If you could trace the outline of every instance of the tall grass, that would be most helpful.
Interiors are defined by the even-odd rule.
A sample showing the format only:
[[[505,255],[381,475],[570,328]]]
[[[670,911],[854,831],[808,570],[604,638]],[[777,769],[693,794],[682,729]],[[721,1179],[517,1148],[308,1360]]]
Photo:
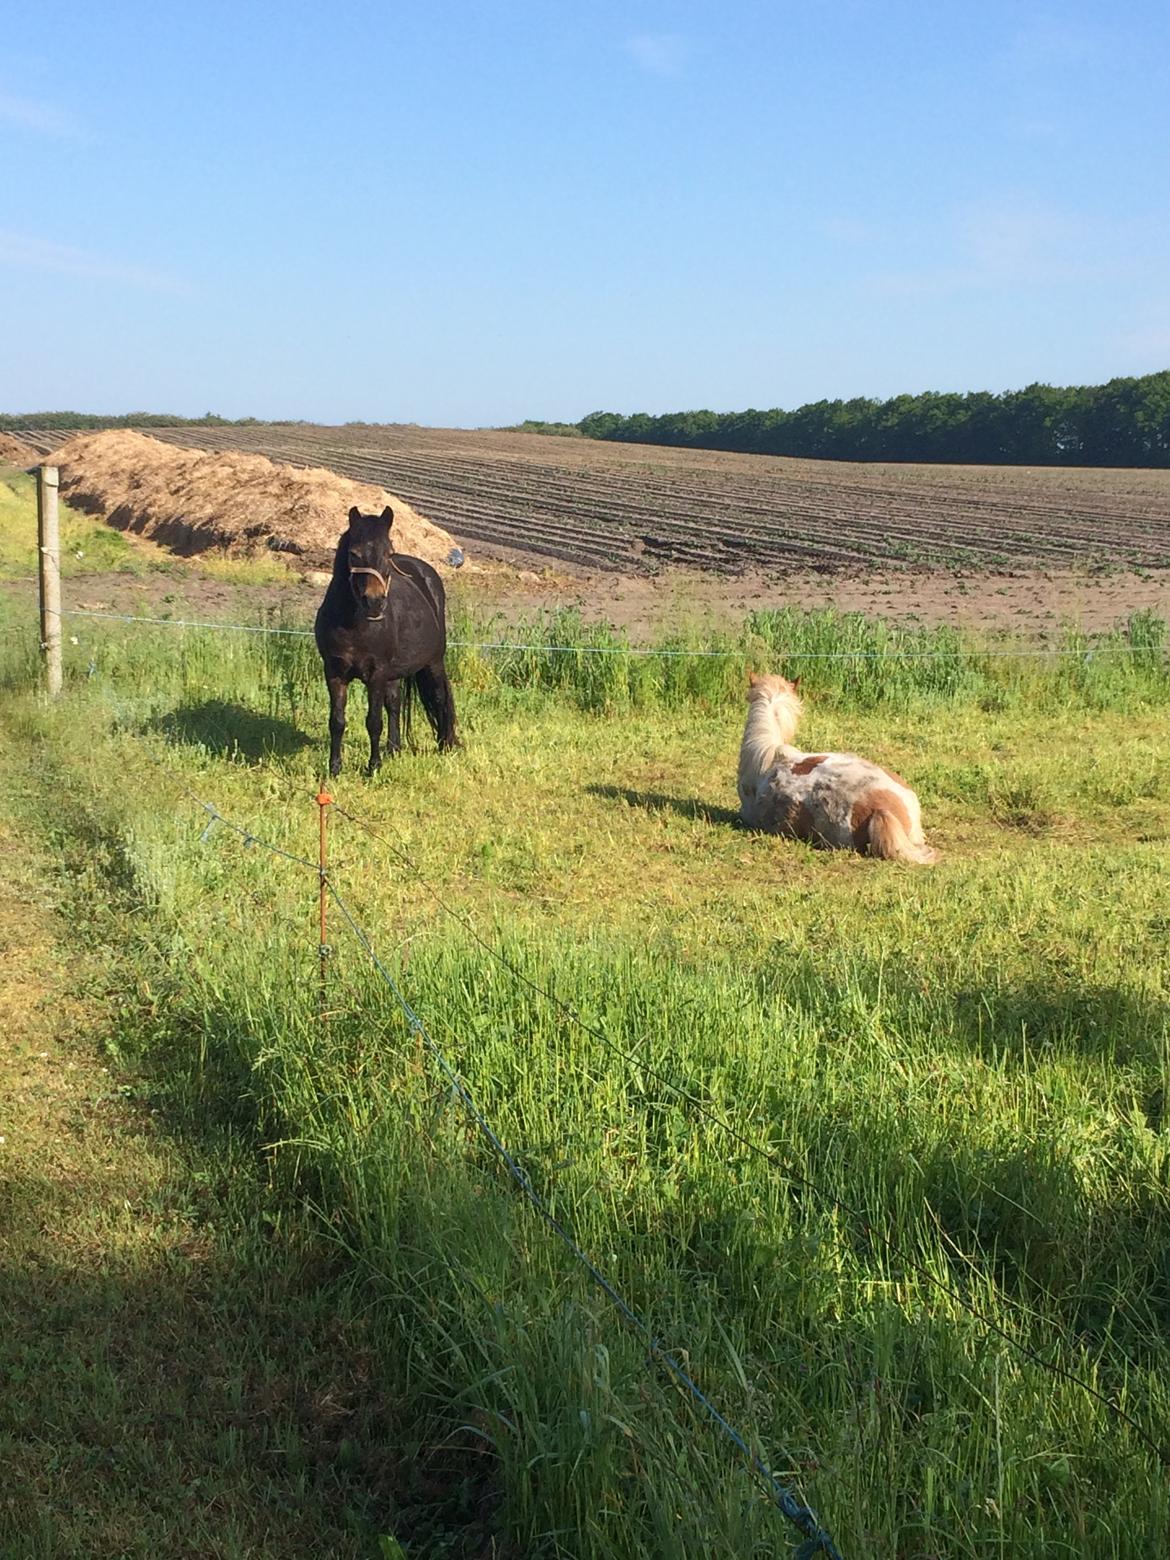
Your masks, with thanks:
[[[1156,1438],[1170,1419],[1170,1168],[1164,1114],[1170,1067],[1165,950],[1170,784],[1164,625],[1143,617],[1108,642],[1065,641],[1073,655],[995,661],[954,636],[818,615],[756,617],[722,658],[637,657],[616,637],[563,617],[523,631],[521,651],[458,651],[454,674],[469,746],[455,759],[420,752],[371,784],[355,777],[362,731],[351,732],[338,799],[390,835],[523,976],[556,994],[626,1054],[576,1025],[449,921],[411,870],[341,819],[333,837],[338,886],[541,1196],[781,1475],[813,1500],[847,1555],[1143,1555],[1170,1519],[1164,1473],[1134,1431],[1078,1386],[1031,1363],[954,1299],[955,1292],[1030,1349],[1114,1397]],[[388,1442],[410,1460],[435,1456],[517,1556],[781,1555],[794,1537],[695,1408],[662,1378],[563,1245],[534,1217],[423,1052],[364,953],[337,924],[326,1019],[317,1008],[314,873],[212,830],[184,787],[284,850],[311,855],[325,710],[311,641],[138,628],[75,620],[65,699],[52,710],[27,691],[28,652],[5,638],[6,739],[32,752],[27,815],[75,859],[75,902],[133,950],[141,978],[118,1021],[117,1045],[144,1058],[186,1111],[225,1113],[264,1145],[276,1184],[317,1206],[366,1291]],[[894,762],[917,782],[945,865],[921,875],[745,835],[728,818],[744,666],[767,656],[811,687],[810,728]],[[443,1533],[417,1534],[385,1521],[410,1554],[459,1553],[456,1492]],[[541,654],[583,632],[614,656]],[[933,654],[887,662],[830,655],[891,647]]]
[[[465,695],[507,702],[510,694],[556,695],[580,710],[604,713],[694,706],[711,710],[739,703],[747,670],[773,670],[800,677],[805,692],[843,709],[973,706],[987,711],[1128,710],[1170,702],[1170,650],[1166,620],[1149,611],[1135,612],[1124,627],[1091,636],[1069,628],[1047,646],[1005,635],[988,644],[954,628],[905,626],[829,610],[805,612],[789,609],[751,614],[739,634],[674,635],[642,648],[606,624],[586,623],[575,609],[565,609],[518,626],[456,614],[451,626],[449,660],[453,679]],[[305,625],[276,608],[259,616],[274,634],[174,628],[159,636],[130,621],[123,624],[77,615],[65,617],[67,673],[74,681],[122,668],[122,683],[148,682],[162,690],[207,685],[228,694],[263,692],[273,713],[285,712],[296,722],[303,708],[319,704],[321,663],[311,637],[280,632]]]
[[[608,710],[672,707],[685,700],[712,707],[739,696],[747,669],[780,671],[801,678],[805,689],[851,707],[914,702],[974,701],[999,710],[1017,703],[1052,708],[1078,701],[1095,708],[1114,708],[1144,700],[1165,701],[1170,694],[1170,673],[1165,620],[1150,612],[1135,613],[1125,628],[1090,637],[1069,629],[1046,647],[1004,635],[989,643],[954,628],[904,626],[829,609],[810,612],[788,609],[750,614],[740,634],[667,635],[643,652],[607,624],[587,623],[571,608],[523,626],[459,622],[452,637],[463,645],[453,655],[459,680],[477,689],[512,688],[562,693],[583,709]],[[476,650],[477,640],[505,648]]]

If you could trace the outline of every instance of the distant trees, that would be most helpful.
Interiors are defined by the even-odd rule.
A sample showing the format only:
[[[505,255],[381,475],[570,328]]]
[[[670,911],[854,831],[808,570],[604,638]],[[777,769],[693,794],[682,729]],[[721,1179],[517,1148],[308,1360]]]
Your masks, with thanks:
[[[114,416],[105,416],[67,411],[52,412],[33,412],[22,414],[0,414],[0,429],[8,431],[31,427],[72,431],[119,427],[178,426],[189,420],[167,414],[136,413]]]
[[[663,414],[592,412],[577,425],[590,438],[826,459],[1053,465],[1170,466],[1170,370],[1135,378],[1118,378],[1100,386],[1062,388],[1039,384],[997,395],[986,392],[901,395],[885,401],[862,398],[809,403],[789,412],[778,409],[720,413],[704,410]]]
[[[194,419],[171,414],[140,412],[107,416],[69,411],[33,412],[22,414],[0,414],[0,430],[11,431],[23,428],[38,428],[77,431],[117,428],[177,427],[187,425],[253,425],[258,420],[252,417],[230,420],[209,411],[202,418]]]
[[[521,423],[507,427],[503,431],[532,432],[553,436],[582,438],[582,430],[578,424],[532,419],[526,419]]]
[[[926,392],[887,399],[822,400],[787,411],[778,408],[719,413],[704,409],[662,414],[591,412],[576,425],[529,420],[518,426],[525,430],[598,439],[825,459],[866,461],[1170,467],[1170,369],[1140,377],[1116,378],[1103,385],[1061,388],[1038,383],[1002,394]],[[231,422],[209,411],[201,420],[143,411],[112,417],[66,411],[0,415],[0,431],[34,427],[71,431],[115,427],[148,428]],[[252,425],[256,419],[243,417],[236,425]]]

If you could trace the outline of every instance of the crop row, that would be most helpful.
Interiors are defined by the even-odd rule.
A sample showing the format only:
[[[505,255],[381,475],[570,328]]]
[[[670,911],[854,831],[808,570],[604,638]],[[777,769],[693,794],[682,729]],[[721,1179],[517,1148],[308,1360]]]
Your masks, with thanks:
[[[1170,565],[1170,505],[1154,490],[1034,480],[1031,473],[941,477],[936,468],[877,468],[740,458],[727,466],[704,458],[655,464],[656,450],[643,450],[640,463],[606,445],[532,438],[530,452],[509,436],[407,428],[320,428],[299,425],[205,426],[150,430],[169,442],[212,450],[251,451],[298,466],[319,466],[390,489],[462,539],[600,568],[637,572],[668,561],[734,572],[750,567],[804,566],[831,570],[905,561],[1068,565],[1099,560],[1149,565]],[[32,431],[27,440],[43,452],[60,436]]]
[[[1105,551],[1133,562],[1156,563],[1170,560],[1170,527],[1163,516],[1134,513],[1027,497],[1017,507],[986,494],[932,490],[908,494],[901,485],[883,491],[868,484],[768,478],[720,485],[681,471],[677,478],[488,457],[399,440],[346,446],[329,430],[225,430],[199,430],[208,447],[263,447],[267,454],[301,464],[318,464],[389,487],[463,537],[628,569],[655,558],[727,569],[786,560],[830,567],[914,556],[931,559],[1070,563]]]

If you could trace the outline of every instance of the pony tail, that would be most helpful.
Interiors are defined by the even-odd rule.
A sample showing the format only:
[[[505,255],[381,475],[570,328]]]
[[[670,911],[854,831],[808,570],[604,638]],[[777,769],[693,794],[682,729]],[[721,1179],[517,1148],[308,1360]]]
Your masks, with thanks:
[[[925,865],[932,864],[939,859],[939,853],[924,844],[918,846],[912,842],[900,818],[892,810],[878,809],[871,816],[868,822],[868,853],[877,858],[889,860],[901,860]]]
[[[414,702],[417,695],[436,739],[440,739],[441,735],[439,711],[435,705],[433,679],[425,667],[421,672],[403,678],[402,727],[404,740],[409,742]]]

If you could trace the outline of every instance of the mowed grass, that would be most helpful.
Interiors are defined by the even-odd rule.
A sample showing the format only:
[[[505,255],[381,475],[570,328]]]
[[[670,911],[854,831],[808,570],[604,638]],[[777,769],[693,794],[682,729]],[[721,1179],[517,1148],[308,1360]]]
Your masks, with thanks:
[[[54,861],[16,817],[28,795],[29,757],[6,747],[0,760],[6,816],[0,820],[0,1007],[6,1018],[0,1069],[0,1369],[6,1387],[0,1407],[0,1553],[32,1560],[71,1556],[365,1556],[375,1551],[386,1511],[406,1509],[415,1532],[459,1511],[444,1487],[444,1458],[398,1459],[393,1413],[378,1389],[368,1337],[367,1298],[313,1209],[293,1205],[271,1181],[253,1138],[222,1111],[195,1112],[155,1069],[136,1069],[118,1045],[119,1009],[148,1002],[127,948],[103,939],[88,904],[95,893],[124,912],[134,908],[134,887],[117,866],[112,841],[56,835]],[[463,1509],[461,1530],[475,1540],[475,1511]]]
[[[336,886],[484,1112],[558,1217],[783,1479],[812,1501],[846,1555],[1147,1555],[1170,1521],[1164,1468],[1128,1423],[972,1315],[1113,1399],[1156,1441],[1170,1420],[1170,1138],[1166,1130],[1170,699],[1155,619],[1134,625],[1130,655],[1081,644],[1065,659],[981,660],[940,636],[938,661],[867,666],[812,658],[892,631],[818,617],[772,626],[808,658],[807,748],[850,746],[893,766],[915,784],[943,864],[928,873],[813,850],[738,830],[733,811],[743,657],[780,653],[757,622],[734,657],[654,669],[639,659],[464,654],[458,677],[465,751],[408,755],[368,782],[359,692],[335,798],[384,837],[334,817]],[[507,1178],[335,910],[326,1018],[318,1011],[315,874],[213,826],[191,793],[272,845],[313,858],[326,706],[305,641],[86,627],[70,649],[66,698],[53,710],[20,689],[31,668],[10,648],[5,738],[37,749],[41,789],[28,814],[57,845],[95,854],[87,902],[138,972],[118,1019],[118,1043],[193,1120],[212,1115],[266,1148],[273,1195],[317,1210],[361,1288],[385,1436],[401,1464],[447,1457],[437,1527],[384,1499],[382,1528],[411,1554],[478,1553],[485,1520],[505,1555],[650,1556],[782,1554],[796,1535]],[[588,1031],[499,963],[435,899],[432,888],[522,975],[578,1011]]]

